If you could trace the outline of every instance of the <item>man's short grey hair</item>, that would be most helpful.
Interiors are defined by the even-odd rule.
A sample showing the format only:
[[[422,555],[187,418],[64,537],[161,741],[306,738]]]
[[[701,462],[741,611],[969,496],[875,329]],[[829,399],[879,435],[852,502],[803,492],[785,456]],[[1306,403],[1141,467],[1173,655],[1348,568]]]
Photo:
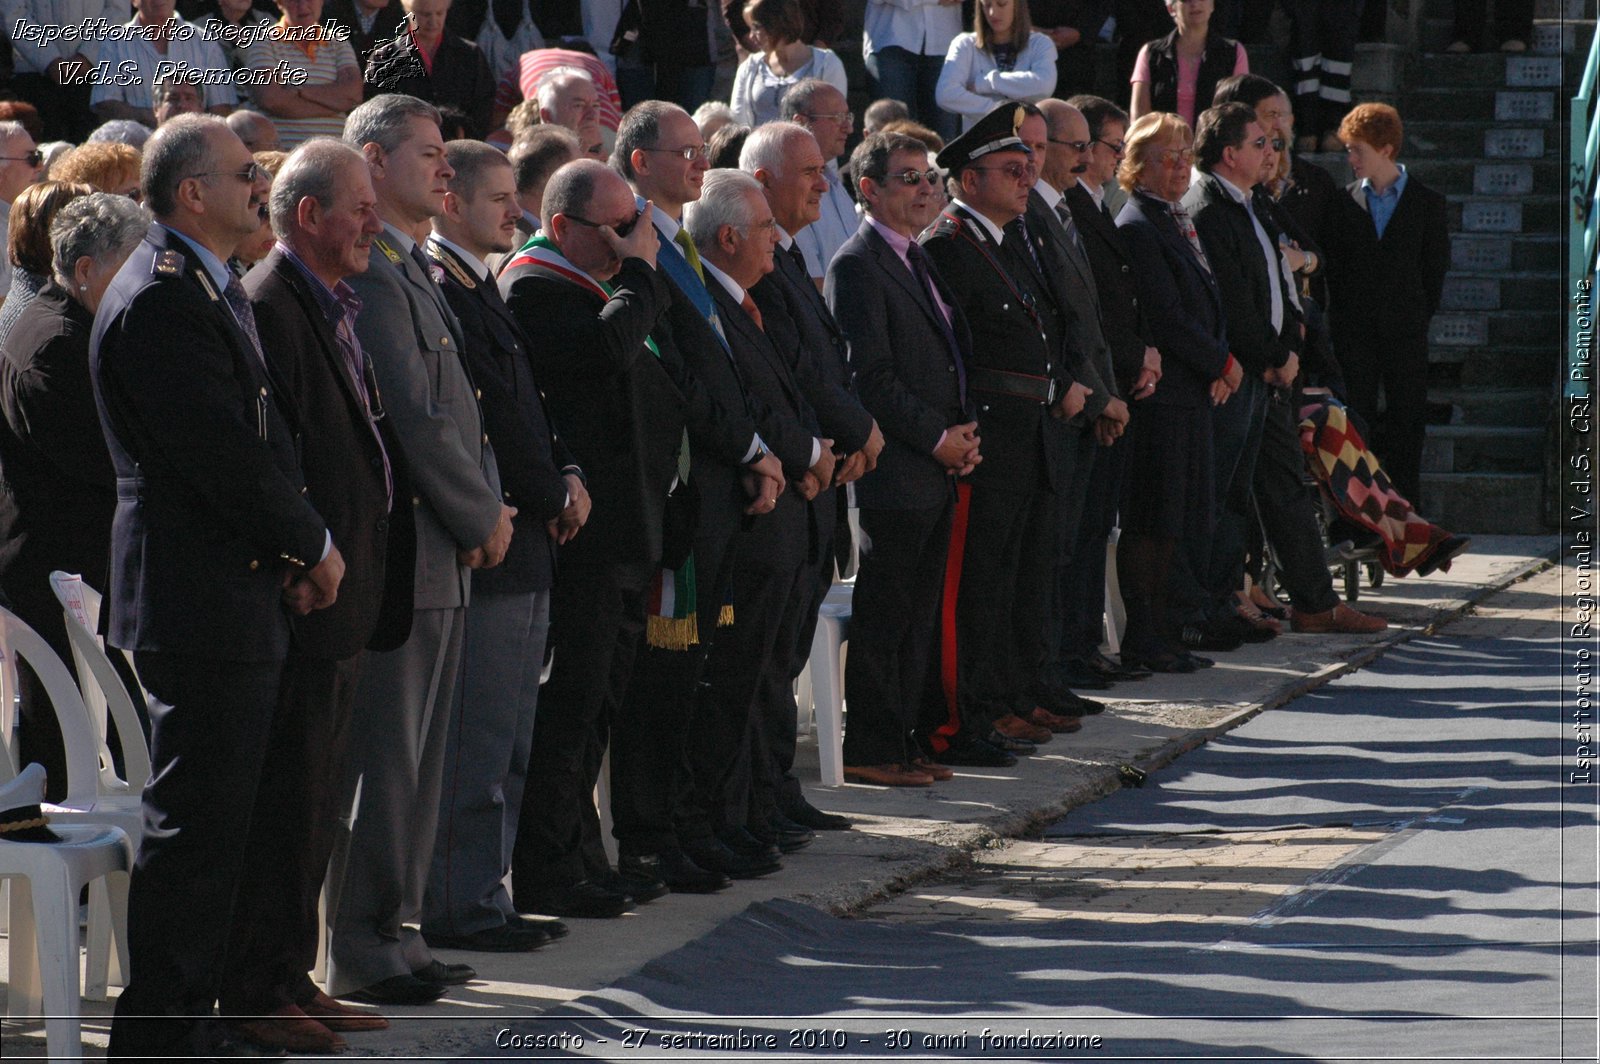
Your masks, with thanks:
[[[52,273],[56,282],[70,291],[74,288],[73,271],[78,260],[86,256],[101,264],[127,255],[147,234],[152,220],[150,212],[126,196],[102,192],[96,192],[79,197],[63,206],[52,219],[50,233],[53,260]]]
[[[21,122],[10,120],[2,120],[0,124],[0,144],[28,132]]]
[[[241,107],[228,115],[226,121],[229,126],[251,150],[268,150],[259,147],[257,142],[269,135],[276,141],[278,135],[275,123],[265,114]]]
[[[595,193],[596,187],[605,174],[614,172],[605,164],[591,158],[581,158],[568,163],[556,170],[546,187],[541,206],[542,211],[541,224],[545,231],[550,231],[551,221],[556,214],[586,216]]]
[[[745,230],[754,221],[754,208],[748,196],[749,192],[763,193],[762,187],[756,179],[741,170],[710,170],[705,175],[700,198],[685,207],[685,226],[695,244],[702,249],[714,246],[722,226],[729,225]]]
[[[325,208],[334,204],[344,166],[352,163],[365,167],[365,159],[357,150],[340,140],[330,137],[319,137],[308,140],[291,152],[279,170],[272,184],[269,197],[269,207],[273,232],[281,239],[287,239],[297,229],[298,204],[308,196]]]
[[[350,112],[343,128],[343,140],[359,151],[368,143],[376,144],[386,155],[395,152],[411,137],[411,118],[422,118],[442,127],[442,117],[437,107],[414,96],[395,93],[385,93],[361,104]]]
[[[721,101],[712,100],[701,104],[693,113],[692,117],[704,137],[707,124],[714,121],[734,122],[735,117],[729,105]]]
[[[147,143],[142,155],[140,185],[144,200],[158,219],[168,217],[176,211],[176,194],[181,181],[210,169],[212,160],[210,137],[217,130],[228,131],[223,118],[207,114],[187,114],[175,117],[157,130]]]
[[[890,122],[908,120],[911,116],[908,106],[902,101],[894,98],[881,98],[870,104],[863,115],[863,133],[877,132]]]
[[[838,91],[836,86],[821,78],[811,77],[798,81],[786,90],[780,102],[780,118],[791,121],[798,115],[809,115],[816,96],[825,89]]]
[[[446,187],[458,196],[469,200],[474,198],[487,173],[495,167],[510,168],[511,163],[504,153],[493,146],[479,140],[452,140],[445,144],[445,159],[455,172]]]
[[[178,85],[189,85],[194,87],[201,99],[203,105],[206,98],[205,90],[198,75],[191,71],[182,70],[168,70],[159,75],[154,81],[151,92],[153,101],[158,104],[163,100],[171,88]]]
[[[535,97],[541,111],[552,108],[558,94],[576,81],[581,80],[593,85],[595,81],[587,71],[573,66],[560,66],[552,69],[543,75],[536,86]]]
[[[803,126],[793,122],[781,121],[763,124],[751,132],[740,152],[739,169],[752,175],[758,168],[763,168],[772,173],[781,173],[801,137],[816,144],[813,134]]]
[[[556,169],[582,155],[582,146],[574,133],[563,126],[543,125],[535,127],[516,141],[506,155],[513,168],[518,194],[528,194],[543,186]]]
[[[633,150],[657,148],[660,143],[662,119],[670,113],[688,113],[676,104],[661,100],[646,100],[635,105],[624,114],[618,128],[610,163],[631,184],[637,176],[631,161]]]
[[[152,134],[152,129],[136,121],[127,119],[115,119],[104,123],[91,132],[86,141],[92,143],[104,142],[125,144],[138,150],[142,150]]]

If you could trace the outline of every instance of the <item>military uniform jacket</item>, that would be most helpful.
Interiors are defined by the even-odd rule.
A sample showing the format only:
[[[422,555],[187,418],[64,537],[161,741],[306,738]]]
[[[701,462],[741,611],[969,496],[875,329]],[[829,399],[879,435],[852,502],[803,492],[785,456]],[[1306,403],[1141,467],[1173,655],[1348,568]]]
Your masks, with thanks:
[[[554,580],[555,546],[545,525],[565,508],[568,495],[563,470],[582,475],[577,461],[553,427],[542,394],[534,378],[529,343],[495,287],[474,276],[473,269],[449,248],[430,240],[427,254],[444,268],[443,291],[463,331],[465,354],[490,438],[495,442],[503,503],[517,509],[512,541],[502,564],[473,573],[474,589],[497,593],[528,592],[551,589]]]
[[[1056,341],[1043,324],[1054,304],[1034,279],[1019,274],[994,243],[987,229],[958,206],[951,206],[922,240],[923,247],[971,328],[972,357],[967,367],[968,389],[976,405],[983,461],[969,478],[976,484],[1024,493],[1055,489],[1057,473],[1053,447],[1046,446],[1050,404],[1061,395],[1064,375],[1056,356]],[[1021,386],[1031,383],[1049,388],[1038,395],[1021,394]],[[1000,391],[996,384],[1012,380],[1019,390]],[[1008,376],[996,377],[989,370]]]
[[[316,564],[324,551],[328,529],[305,498],[294,436],[278,410],[265,366],[225,302],[195,248],[157,223],[124,264],[105,294],[95,320],[90,359],[97,408],[117,476],[117,503],[112,532],[109,637],[113,645],[129,650],[179,652],[222,661],[271,661],[288,652],[289,624],[279,596],[286,564]]]
[[[465,606],[470,598],[471,571],[457,561],[457,550],[480,547],[494,531],[500,516],[499,473],[463,356],[460,328],[437,283],[399,246],[388,227],[373,240],[367,270],[346,280],[364,302],[355,326],[363,349],[370,361],[407,470],[416,529],[415,609],[441,609]]]

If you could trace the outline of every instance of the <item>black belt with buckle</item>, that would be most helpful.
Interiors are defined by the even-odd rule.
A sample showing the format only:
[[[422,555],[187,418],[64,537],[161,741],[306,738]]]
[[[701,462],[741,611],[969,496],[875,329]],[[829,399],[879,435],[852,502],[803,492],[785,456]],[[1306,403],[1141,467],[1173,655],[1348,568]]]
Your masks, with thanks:
[[[1057,398],[1057,381],[1053,378],[986,368],[973,368],[968,370],[968,388],[975,390],[1035,401],[1048,406]]]

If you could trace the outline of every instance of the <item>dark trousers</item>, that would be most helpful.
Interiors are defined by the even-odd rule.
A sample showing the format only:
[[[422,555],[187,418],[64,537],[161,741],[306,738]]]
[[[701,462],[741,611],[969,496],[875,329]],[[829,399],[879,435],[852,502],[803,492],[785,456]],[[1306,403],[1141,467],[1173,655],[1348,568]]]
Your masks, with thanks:
[[[808,519],[804,507],[780,502],[778,510],[755,521],[736,543],[737,560],[732,577],[734,625],[719,631],[710,649],[689,732],[688,751],[694,786],[680,804],[678,835],[686,840],[703,838],[715,831],[742,826],[749,818],[749,797],[756,772],[767,773],[757,756],[754,712],[763,677],[774,667],[786,672],[795,632],[796,601],[801,597],[804,535],[792,526]]]
[[[260,774],[278,695],[282,662],[226,662],[167,652],[139,652],[135,667],[150,696],[152,776],[143,793],[144,833],[132,875],[128,919],[130,979],[117,1002],[108,1057],[209,1055],[215,1029],[208,1020],[221,988],[224,960]]]
[[[645,599],[653,567],[649,564],[592,559],[564,553],[561,573],[552,596],[551,634],[556,650],[551,676],[541,693],[512,863],[514,897],[562,890],[595,873],[596,847],[601,837],[592,795],[614,715],[628,688],[645,624]]]
[[[1394,488],[1420,511],[1424,508],[1420,487],[1421,459],[1426,436],[1427,410],[1427,344],[1426,331],[1410,337],[1348,334],[1337,350],[1344,370],[1351,408],[1372,431],[1367,441],[1371,450],[1380,456]],[[1383,397],[1383,413],[1379,412],[1380,387]]]
[[[1242,587],[1245,558],[1248,550],[1249,524],[1254,516],[1251,492],[1257,456],[1260,450],[1267,395],[1266,382],[1246,372],[1239,389],[1224,404],[1212,408],[1215,525],[1208,562],[1192,559],[1207,597],[1205,609],[1209,617],[1233,611],[1233,591]]]
[[[1097,648],[1102,641],[1106,575],[1106,542],[1116,524],[1128,451],[1125,434],[1108,447],[1098,446],[1094,454],[1072,556],[1074,560],[1063,575],[1062,591],[1065,603],[1065,616],[1058,651],[1061,658],[1068,661],[1083,658]]]
[[[934,651],[954,506],[952,497],[936,508],[911,510],[861,509],[862,550],[852,600],[849,654],[846,661],[845,686],[850,712],[843,747],[843,763],[856,766],[905,762],[911,752],[907,739],[917,720]]]
[[[939,107],[936,98],[937,82],[944,63],[944,55],[925,55],[914,53],[904,48],[890,46],[866,56],[865,64],[876,85],[875,96],[902,100],[909,108],[914,119],[930,127],[947,139],[953,139],[960,130],[955,116]]]
[[[340,661],[319,660],[292,652],[284,667],[257,794],[220,998],[224,1015],[266,1015],[285,1005],[304,1004],[318,991],[307,974],[315,962],[319,933],[319,898],[336,838],[338,789],[350,736],[349,723],[363,656]]]
[[[698,534],[694,542],[698,643],[684,650],[642,646],[627,691],[614,719],[611,747],[611,815],[620,854],[653,854],[678,847],[676,824],[683,803],[689,801],[694,779],[689,767],[689,737],[706,659],[717,636],[717,619],[727,595],[734,564],[735,524],[718,520]]]
[[[1534,0],[1494,0],[1495,16],[1495,29],[1492,39],[1486,36],[1489,0],[1455,0],[1455,38],[1469,43],[1475,49],[1493,48],[1508,40],[1518,40],[1530,44],[1533,28]]]
[[[1300,449],[1297,422],[1290,398],[1274,390],[1266,409],[1261,447],[1254,474],[1254,493],[1262,527],[1278,561],[1278,577],[1296,611],[1323,612],[1339,604],[1324,557],[1317,518],[1310,495],[1304,483],[1305,461]]]
[[[1043,634],[1044,658],[1039,679],[1041,689],[1049,689],[1065,658],[1075,630],[1073,598],[1082,561],[1078,556],[1079,534],[1086,509],[1091,505],[1088,495],[1097,451],[1101,450],[1092,433],[1066,428],[1059,433],[1058,489],[1050,518],[1054,536],[1054,562]]]
[[[1291,57],[1296,125],[1303,134],[1319,135],[1336,130],[1351,105],[1351,73],[1364,0],[1291,0],[1288,7],[1292,22]]]

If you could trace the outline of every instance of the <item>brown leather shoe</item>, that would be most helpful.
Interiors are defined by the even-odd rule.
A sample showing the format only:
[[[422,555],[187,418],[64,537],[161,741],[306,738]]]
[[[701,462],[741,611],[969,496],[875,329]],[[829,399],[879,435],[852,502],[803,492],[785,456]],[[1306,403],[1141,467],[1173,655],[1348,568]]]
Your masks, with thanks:
[[[926,757],[919,757],[910,762],[909,769],[931,776],[935,782],[941,782],[953,779],[955,774],[951,768],[936,763]]]
[[[1036,744],[1048,742],[1053,734],[1048,728],[1033,724],[1013,713],[1000,717],[994,721],[994,729],[1004,736]]]
[[[1083,727],[1080,719],[1056,714],[1042,707],[1035,707],[1030,713],[1027,719],[1029,723],[1048,729],[1053,734],[1066,734],[1079,731]]]
[[[1316,613],[1291,612],[1291,622],[1292,630],[1299,633],[1322,633],[1371,634],[1387,629],[1387,621],[1383,618],[1362,613],[1341,603],[1329,610]]]
[[[897,764],[882,764],[863,766],[845,766],[843,770],[844,778],[849,781],[885,786],[929,786],[935,781],[932,775]]]
[[[269,1048],[301,1053],[338,1053],[347,1048],[347,1043],[342,1037],[294,1005],[287,1005],[260,1019],[234,1021],[230,1024],[241,1036],[251,1042]]]
[[[389,1028],[389,1021],[382,1015],[341,1002],[319,990],[312,1000],[299,1006],[301,1011],[330,1030],[341,1032],[356,1032],[380,1030]]]

